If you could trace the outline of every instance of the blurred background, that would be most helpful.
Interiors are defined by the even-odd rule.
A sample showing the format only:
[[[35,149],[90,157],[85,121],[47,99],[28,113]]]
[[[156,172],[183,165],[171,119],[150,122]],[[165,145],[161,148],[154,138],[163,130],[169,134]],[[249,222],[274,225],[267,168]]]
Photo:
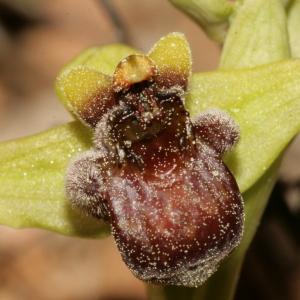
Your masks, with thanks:
[[[162,36],[169,32],[180,31],[185,33],[191,45],[193,56],[193,67],[195,71],[208,71],[217,68],[220,48],[206,37],[202,31],[189,19],[174,8],[167,1],[111,0],[43,0],[0,0],[0,141],[11,139],[35,133],[71,120],[70,116],[57,100],[53,88],[55,77],[62,66],[80,52],[90,46],[119,42],[124,42],[142,50],[147,51]],[[122,262],[111,237],[100,241],[66,237],[40,230],[15,230],[0,225],[0,300],[25,300],[38,299],[42,300],[67,299],[107,300],[146,299],[146,294],[143,283],[134,278]],[[300,300],[300,138],[293,143],[284,159],[278,181],[258,232],[246,258],[237,292],[236,299],[247,299]]]

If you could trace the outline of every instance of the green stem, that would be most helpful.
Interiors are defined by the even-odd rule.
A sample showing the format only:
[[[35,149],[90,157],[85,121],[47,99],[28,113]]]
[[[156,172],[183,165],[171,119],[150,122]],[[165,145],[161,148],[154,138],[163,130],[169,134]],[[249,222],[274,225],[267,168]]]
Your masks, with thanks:
[[[299,36],[300,20],[300,0],[293,0],[288,7],[288,28],[291,47],[291,51],[292,57],[299,58],[300,58],[300,40]]]

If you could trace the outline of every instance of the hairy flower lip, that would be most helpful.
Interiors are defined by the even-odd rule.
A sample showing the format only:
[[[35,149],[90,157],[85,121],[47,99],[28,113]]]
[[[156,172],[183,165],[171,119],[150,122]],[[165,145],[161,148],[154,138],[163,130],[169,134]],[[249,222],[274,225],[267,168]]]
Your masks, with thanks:
[[[165,237],[165,232],[169,226],[171,231],[173,230],[171,225],[169,224],[164,231],[162,224],[169,222],[167,217],[163,214],[160,219],[160,226],[153,225],[152,231],[156,234],[147,233],[150,238],[148,241],[149,245],[145,246],[145,237],[141,236],[143,230],[139,229],[139,220],[143,220],[143,210],[139,213],[137,212],[135,217],[129,216],[127,209],[125,203],[129,203],[131,200],[124,195],[124,206],[119,201],[123,201],[119,199],[121,195],[117,193],[118,197],[110,203],[114,203],[115,207],[110,207],[113,223],[113,233],[118,243],[124,260],[138,278],[154,283],[183,285],[187,286],[196,286],[203,282],[203,276],[206,278],[204,274],[206,271],[201,272],[197,267],[206,270],[204,266],[203,261],[208,259],[209,256],[212,260],[211,255],[206,252],[207,248],[202,246],[206,243],[210,244],[209,239],[205,242],[203,241],[198,243],[203,247],[200,252],[198,245],[195,250],[191,252],[189,251],[184,255],[195,260],[191,263],[185,260],[182,256],[182,268],[178,266],[175,262],[180,261],[179,257],[183,254],[177,253],[176,246],[174,249],[174,254],[176,258],[174,262],[175,266],[171,267],[169,263],[164,265],[157,262],[152,266],[144,262],[139,269],[137,269],[138,263],[144,257],[148,257],[149,261],[155,261],[156,254],[151,254],[146,251],[146,249],[155,249],[156,245],[161,245],[157,248],[163,253],[165,252],[171,255],[168,251],[168,247],[166,242],[175,244],[173,245],[182,245],[192,243],[194,236],[183,232],[181,239],[179,235],[174,236],[175,240],[171,242],[173,236]],[[233,218],[234,220],[232,224],[236,224],[238,231],[237,233],[234,229],[234,234],[231,238],[227,237],[227,241],[232,243],[230,247],[223,245],[220,238],[220,249],[215,248],[216,253],[214,257],[214,263],[210,263],[211,274],[216,268],[220,261],[223,257],[227,256],[238,243],[241,237],[243,229],[243,222],[244,218],[243,209],[240,205],[241,201],[238,190],[238,188],[232,176],[230,176],[233,185],[232,188],[237,192],[236,205],[231,208],[238,209],[234,215],[240,216],[239,225],[237,225],[237,219]],[[169,180],[172,174],[169,173],[165,180],[169,183],[163,188],[172,190],[176,185],[178,190],[186,184],[180,183],[177,178],[170,186]],[[199,278],[196,279],[183,274],[189,273],[192,264],[196,270],[195,271]],[[220,217],[217,213],[214,220],[213,214],[206,222],[211,222],[208,228],[214,228],[216,220]],[[170,171],[173,173],[178,174],[182,168],[185,169],[185,167],[181,167]],[[147,178],[139,180],[145,180],[145,184],[141,184],[139,189],[136,190],[137,193],[143,186],[146,187]],[[123,248],[123,243],[133,245],[130,251],[125,245]],[[160,190],[162,183],[157,184],[154,180],[153,187],[157,186]],[[186,226],[183,221],[177,224],[183,227],[183,231]],[[224,210],[230,211],[230,206],[224,205]],[[134,226],[130,226],[125,222],[132,222],[134,219]],[[187,210],[181,209],[182,214],[181,219]],[[156,266],[160,270],[167,269],[160,273],[156,270]],[[147,220],[152,218],[151,214],[148,216],[144,216]],[[188,218],[191,223],[194,218],[190,215]],[[209,236],[202,232],[201,234],[202,238]],[[190,213],[195,212],[195,209],[190,208]],[[215,209],[207,207],[209,212]],[[130,178],[136,178],[131,173]],[[189,182],[193,182],[195,180],[186,180]],[[120,211],[119,210],[122,206],[124,210]],[[128,229],[128,235],[124,235]],[[191,228],[195,226],[190,223]],[[147,227],[147,231],[152,228]],[[151,185],[153,179],[150,179]],[[153,191],[149,194],[155,194]],[[217,156],[215,159],[220,160]],[[176,203],[175,197],[173,202]],[[185,197],[181,197],[182,201]],[[202,277],[198,275],[202,273]],[[140,242],[138,238],[140,235]],[[155,213],[152,212],[154,217]],[[120,179],[124,177],[120,177]],[[153,207],[154,210],[155,205]]]

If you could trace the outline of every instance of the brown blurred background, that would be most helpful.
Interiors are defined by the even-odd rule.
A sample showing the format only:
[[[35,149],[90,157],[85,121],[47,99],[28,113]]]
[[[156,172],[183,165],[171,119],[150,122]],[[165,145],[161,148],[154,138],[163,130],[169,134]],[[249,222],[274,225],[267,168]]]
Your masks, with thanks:
[[[142,50],[147,51],[161,36],[173,31],[180,31],[185,33],[191,45],[193,56],[194,70],[201,71],[213,70],[217,67],[220,49],[217,45],[210,41],[194,23],[174,8],[166,1],[154,0],[150,1],[128,0],[51,0],[0,0],[0,141],[35,133],[71,120],[70,116],[58,101],[54,93],[53,84],[56,75],[63,65],[87,47],[109,43],[124,42]],[[14,230],[1,226],[0,231],[0,300],[39,299],[43,300],[66,299],[112,299],[147,299],[143,284],[134,278],[123,264],[111,238],[100,240],[88,240],[66,237],[40,230]],[[280,177],[258,234],[249,252],[242,275],[236,299],[300,299],[300,167],[300,142],[296,141],[284,161]]]

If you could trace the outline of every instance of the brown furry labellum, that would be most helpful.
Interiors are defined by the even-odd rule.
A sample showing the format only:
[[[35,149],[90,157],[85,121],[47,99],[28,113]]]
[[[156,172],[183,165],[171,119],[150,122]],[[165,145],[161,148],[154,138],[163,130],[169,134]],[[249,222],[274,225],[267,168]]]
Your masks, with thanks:
[[[80,155],[70,163],[66,178],[66,193],[73,205],[96,217],[104,219],[110,223],[113,235],[125,263],[138,278],[152,283],[189,286],[197,286],[204,282],[216,269],[222,259],[230,253],[238,244],[241,238],[243,226],[243,203],[236,181],[221,159],[222,155],[232,147],[239,137],[239,129],[232,119],[225,113],[218,110],[209,110],[192,121],[184,107],[184,96],[188,73],[183,74],[160,66],[147,56],[135,55],[127,58],[120,63],[111,82],[112,106],[107,108],[98,116],[97,123],[93,117],[94,135],[94,148],[88,152]]]

